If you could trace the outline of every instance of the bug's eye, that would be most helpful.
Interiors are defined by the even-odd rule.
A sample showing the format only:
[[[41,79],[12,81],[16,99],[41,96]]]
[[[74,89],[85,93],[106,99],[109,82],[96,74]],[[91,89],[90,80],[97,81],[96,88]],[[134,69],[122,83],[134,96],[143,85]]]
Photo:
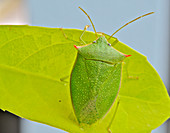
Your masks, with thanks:
[[[96,43],[96,41],[93,41],[93,43]]]
[[[109,46],[112,46],[110,45],[112,44],[108,43]]]

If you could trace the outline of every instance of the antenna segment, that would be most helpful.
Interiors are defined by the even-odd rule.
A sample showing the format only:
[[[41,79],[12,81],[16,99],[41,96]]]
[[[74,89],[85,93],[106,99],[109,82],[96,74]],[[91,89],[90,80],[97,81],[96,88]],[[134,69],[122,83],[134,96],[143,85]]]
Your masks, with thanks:
[[[152,12],[145,14],[138,17],[125,24],[113,33],[108,40],[110,40],[112,36],[116,34],[118,32],[123,28],[130,24],[131,23],[143,17],[153,14],[155,12]]]
[[[94,25],[89,15],[80,7],[79,7],[87,16],[89,19],[93,27],[96,37],[97,39],[97,33],[95,29]]]

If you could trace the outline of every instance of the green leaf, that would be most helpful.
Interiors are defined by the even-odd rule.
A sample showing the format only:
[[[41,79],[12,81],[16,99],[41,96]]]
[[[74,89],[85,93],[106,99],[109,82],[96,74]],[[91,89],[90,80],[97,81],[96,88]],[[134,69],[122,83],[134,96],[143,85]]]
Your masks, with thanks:
[[[122,83],[118,97],[119,101],[117,100],[106,116],[93,125],[80,127],[76,122],[70,95],[70,76],[76,57],[76,51],[73,45],[81,45],[78,40],[83,30],[69,29],[63,29],[65,34],[70,38],[70,40],[65,38],[61,30],[57,28],[46,28],[26,26],[0,26],[0,105],[0,109],[7,110],[21,117],[27,118],[27,119],[43,123],[74,133],[82,133],[80,132],[92,133],[96,132],[101,133],[108,133],[108,129],[113,132],[120,133],[149,133],[170,117],[170,99],[163,83],[154,68],[150,65],[145,56],[144,56],[120,42],[119,42],[113,47],[126,54],[131,54],[132,56],[124,60],[122,79]],[[88,43],[96,39],[94,33],[86,32],[82,39]],[[113,37],[110,42],[116,41]],[[73,40],[78,42],[71,41]]]

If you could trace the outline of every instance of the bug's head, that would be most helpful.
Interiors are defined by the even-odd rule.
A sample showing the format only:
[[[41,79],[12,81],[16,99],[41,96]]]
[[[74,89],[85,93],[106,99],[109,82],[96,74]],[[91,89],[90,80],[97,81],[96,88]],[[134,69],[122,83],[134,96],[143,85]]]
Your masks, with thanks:
[[[114,63],[118,62],[123,61],[123,59],[131,55],[126,55],[118,51],[111,46],[112,45],[108,43],[105,37],[106,36],[100,36],[97,40],[92,43],[88,45],[82,46],[75,46],[76,49],[78,49],[79,54],[83,56],[85,59],[96,60],[105,62],[110,63]]]

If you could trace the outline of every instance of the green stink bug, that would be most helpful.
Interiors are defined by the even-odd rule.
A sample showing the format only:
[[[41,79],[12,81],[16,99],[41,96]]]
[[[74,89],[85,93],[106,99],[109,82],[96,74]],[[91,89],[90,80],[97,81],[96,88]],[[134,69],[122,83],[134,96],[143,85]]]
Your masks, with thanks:
[[[120,28],[109,37],[108,41],[104,35],[101,36],[95,41],[90,44],[86,44],[85,46],[74,46],[78,50],[77,55],[77,59],[73,68],[71,78],[71,93],[72,101],[76,117],[79,123],[84,123],[90,125],[94,123],[98,120],[105,116],[113,104],[118,94],[121,83],[121,75],[123,64],[123,60],[131,55],[126,55],[113,48],[109,42],[108,42],[111,37],[121,29],[130,23],[140,18],[153,13],[153,12],[146,14],[141,16],[131,21]],[[87,13],[81,8],[79,7],[88,17],[90,19],[97,38],[97,33],[91,20]]]

